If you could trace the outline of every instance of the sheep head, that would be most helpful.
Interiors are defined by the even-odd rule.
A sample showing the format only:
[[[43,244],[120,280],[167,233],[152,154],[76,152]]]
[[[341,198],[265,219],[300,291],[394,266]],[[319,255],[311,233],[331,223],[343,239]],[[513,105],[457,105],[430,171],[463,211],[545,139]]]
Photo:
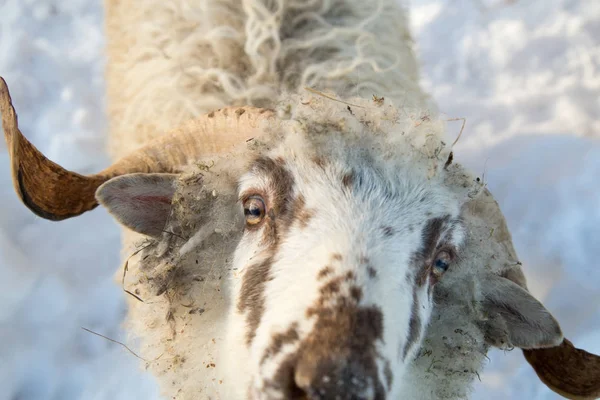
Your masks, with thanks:
[[[575,398],[593,398],[600,395],[598,357],[574,348],[562,335],[559,325],[543,305],[529,294],[503,218],[490,193],[459,166],[447,165],[448,153],[439,136],[440,122],[425,115],[415,117],[390,106],[372,106],[366,100],[350,107],[318,98],[307,101],[283,102],[279,112],[246,107],[219,110],[191,122],[149,144],[94,176],[83,176],[63,169],[44,157],[19,131],[6,84],[0,81],[0,108],[11,160],[15,188],[24,204],[44,219],[59,220],[75,216],[102,204],[127,228],[152,238],[154,246],[146,259],[149,284],[156,296],[173,289],[181,297],[194,295],[194,259],[217,266],[220,271],[231,270],[231,310],[228,316],[226,344],[237,359],[231,362],[238,378],[246,380],[235,397],[250,396],[255,399],[345,397],[372,399],[396,398],[404,389],[406,372],[439,324],[446,309],[461,307],[482,335],[478,346],[521,347],[543,382],[561,394]],[[491,228],[503,234],[499,237],[482,233]],[[578,374],[582,366],[590,367],[590,375]],[[493,253],[494,264],[482,248]]]

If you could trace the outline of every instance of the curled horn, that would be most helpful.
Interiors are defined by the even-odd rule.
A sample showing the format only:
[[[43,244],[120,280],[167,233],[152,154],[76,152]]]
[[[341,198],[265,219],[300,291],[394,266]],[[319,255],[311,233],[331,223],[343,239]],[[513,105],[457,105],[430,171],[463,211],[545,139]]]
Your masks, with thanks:
[[[199,155],[219,153],[261,133],[262,122],[274,116],[273,111],[254,107],[224,108],[188,122],[176,129],[156,139],[97,174],[86,176],[69,171],[48,159],[32,144],[23,136],[18,127],[18,120],[6,82],[0,76],[0,112],[2,116],[2,124],[9,153],[14,187],[22,202],[35,214],[45,219],[57,221],[76,216],[95,208],[98,204],[95,198],[96,189],[102,184],[113,177],[130,173],[177,172],[184,166],[198,159]]]
[[[600,398],[600,357],[575,347],[569,340],[565,339],[559,346],[543,349],[523,350],[525,358],[535,371],[541,381],[552,390],[565,398],[577,400],[590,400]]]

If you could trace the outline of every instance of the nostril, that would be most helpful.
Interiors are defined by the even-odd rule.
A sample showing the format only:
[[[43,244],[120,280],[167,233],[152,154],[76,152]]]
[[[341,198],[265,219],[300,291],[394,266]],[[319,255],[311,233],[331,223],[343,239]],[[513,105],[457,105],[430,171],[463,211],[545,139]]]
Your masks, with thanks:
[[[335,364],[332,366],[328,363],[315,364],[306,362],[308,363],[300,363],[295,370],[293,376],[293,382],[295,386],[295,390],[298,397],[292,397],[296,400],[311,400],[340,399],[347,398],[339,393],[340,387],[334,388],[335,385],[331,378],[329,373],[336,369]],[[338,386],[344,386],[339,384],[342,381],[338,379]]]
[[[285,374],[285,381],[280,382],[285,389],[286,394],[285,398],[291,400],[310,400],[311,398],[308,392],[310,385],[310,380],[304,379],[302,374],[298,374],[298,369],[293,367],[294,366],[289,366]]]
[[[305,374],[302,373],[301,369],[296,369],[295,373],[294,374],[294,383],[295,385],[298,389],[306,391],[310,386],[310,377]]]
[[[351,360],[318,360],[321,362],[307,361],[296,364],[295,370],[291,374],[293,378],[290,383],[294,386],[290,398],[296,400],[323,400],[330,399],[353,400],[370,400],[383,397],[376,395],[376,389],[373,378],[368,375],[362,365]]]
[[[301,372],[301,369],[296,369],[293,374],[291,393],[291,398],[297,400],[307,400],[311,399],[310,394],[310,390],[311,382],[309,377]]]

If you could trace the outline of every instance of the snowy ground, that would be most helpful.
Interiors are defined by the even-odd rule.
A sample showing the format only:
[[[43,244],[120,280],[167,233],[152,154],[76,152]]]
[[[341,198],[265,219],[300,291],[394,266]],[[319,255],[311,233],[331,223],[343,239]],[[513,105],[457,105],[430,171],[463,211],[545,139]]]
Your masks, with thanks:
[[[450,117],[467,117],[467,128],[457,148],[457,157],[477,171],[485,172],[485,178],[505,212],[532,289],[560,321],[567,336],[579,346],[600,354],[600,272],[597,259],[600,246],[600,19],[600,0],[410,0],[415,35],[423,66],[424,84]],[[13,192],[5,146],[2,141],[0,152],[0,334],[0,400],[104,400],[159,399],[152,379],[137,370],[137,360],[118,346],[81,330],[82,326],[115,338],[124,338],[118,324],[124,313],[123,296],[111,279],[118,260],[119,236],[115,225],[101,209],[58,224],[34,217],[20,204]],[[103,150],[106,125],[103,112],[102,8],[100,0],[0,0],[0,74],[9,82],[23,131],[46,155],[65,166],[83,173],[97,171],[108,163]],[[476,399],[554,399],[558,397],[542,386],[517,351],[509,353],[491,352],[491,361],[475,391]]]

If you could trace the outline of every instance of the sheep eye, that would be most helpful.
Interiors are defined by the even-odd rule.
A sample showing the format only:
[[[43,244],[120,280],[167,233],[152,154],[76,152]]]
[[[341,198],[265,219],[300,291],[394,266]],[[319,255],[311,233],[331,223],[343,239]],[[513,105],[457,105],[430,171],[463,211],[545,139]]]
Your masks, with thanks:
[[[452,260],[452,256],[447,250],[441,250],[436,256],[433,263],[432,268],[432,272],[436,278],[440,278],[448,269]]]
[[[247,225],[257,225],[263,220],[266,213],[266,207],[263,199],[257,196],[252,196],[244,201],[244,213]]]

